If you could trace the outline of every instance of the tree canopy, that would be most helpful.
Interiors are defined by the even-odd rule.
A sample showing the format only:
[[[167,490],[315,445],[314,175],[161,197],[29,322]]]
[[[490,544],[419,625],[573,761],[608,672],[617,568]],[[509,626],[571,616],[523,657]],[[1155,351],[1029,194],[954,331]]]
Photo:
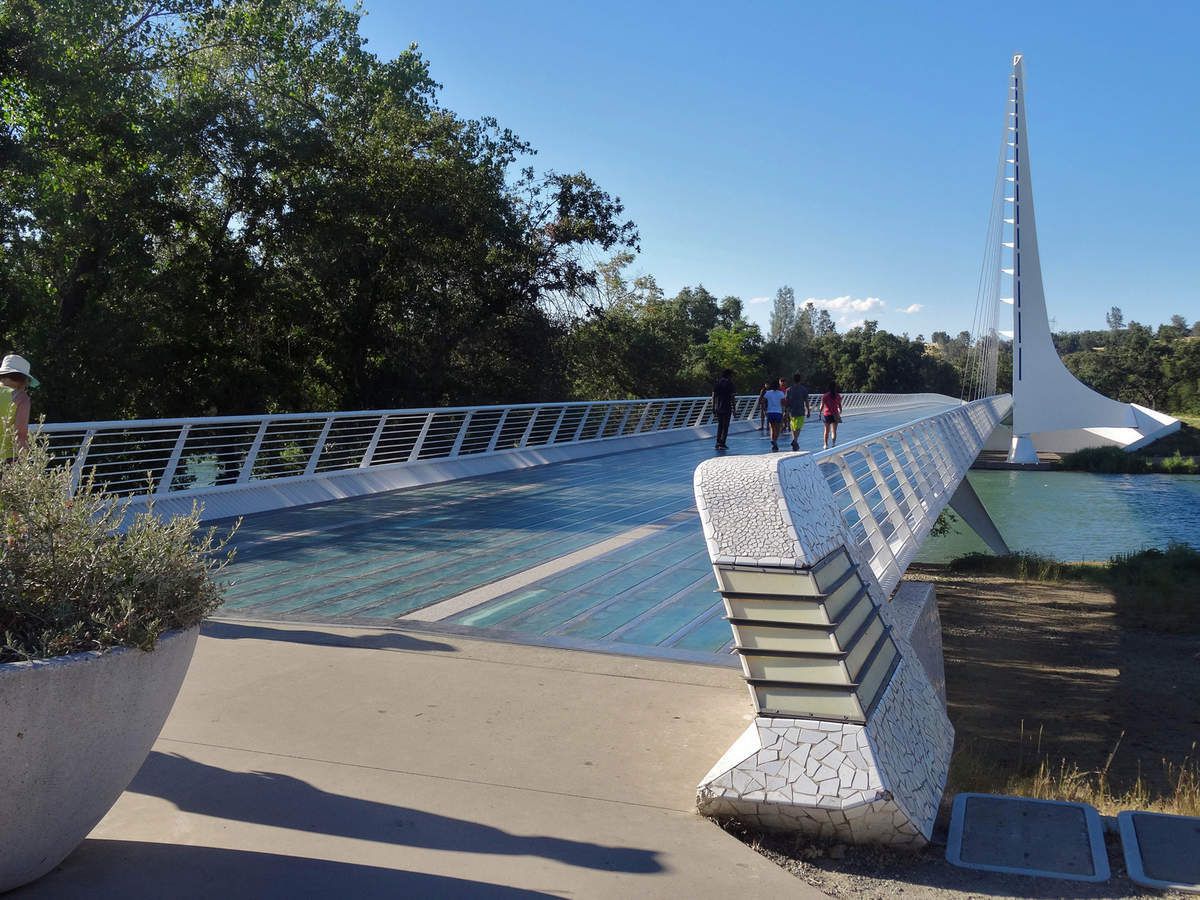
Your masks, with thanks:
[[[668,297],[651,274],[632,272],[640,237],[619,200],[582,172],[538,171],[532,147],[493,118],[466,119],[443,107],[429,64],[415,44],[391,60],[372,54],[360,32],[361,10],[336,0],[3,0],[0,7],[0,331],[5,348],[30,357],[43,384],[36,410],[52,420],[169,416],[706,394],[719,371],[731,368],[740,391],[797,371],[814,387],[836,381],[844,391],[938,391],[957,396],[971,337],[935,332],[930,341],[888,333],[869,321],[840,335],[828,309],[797,301],[790,285],[776,291],[766,338],[746,317],[740,297],[715,295],[698,282]],[[1107,331],[1060,337],[1067,362],[1082,377],[1111,395],[1169,409],[1200,407],[1198,328],[1178,315],[1155,333],[1111,309]]]
[[[51,0],[8,0],[0,9],[0,172],[0,292],[6,341],[38,362],[46,412],[59,418],[510,400],[563,391],[561,372],[551,365],[559,327],[541,301],[554,291],[580,292],[596,281],[583,249],[637,248],[637,232],[619,202],[585,175],[516,169],[532,148],[492,119],[466,120],[441,107],[428,65],[415,46],[388,61],[369,53],[359,32],[360,12],[333,0],[280,0],[270,3],[205,0],[101,0],[78,5]]]

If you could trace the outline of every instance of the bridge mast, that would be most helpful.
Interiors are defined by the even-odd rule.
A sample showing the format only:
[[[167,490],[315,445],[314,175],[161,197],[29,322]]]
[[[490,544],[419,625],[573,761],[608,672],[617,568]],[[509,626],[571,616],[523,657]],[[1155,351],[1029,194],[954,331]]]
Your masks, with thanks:
[[[1083,385],[1064,367],[1051,338],[1037,243],[1024,94],[1025,80],[1021,53],[1013,56],[1006,113],[1006,135],[1001,175],[1010,191],[1004,194],[1004,237],[1000,247],[1002,273],[1009,279],[1013,309],[1013,436],[1009,460],[1018,464],[1037,464],[1037,450],[1067,452],[1089,446],[1114,445],[1132,449],[1179,427],[1177,420],[1141,407],[1112,400]],[[1006,248],[1010,258],[1006,266],[1003,258]]]

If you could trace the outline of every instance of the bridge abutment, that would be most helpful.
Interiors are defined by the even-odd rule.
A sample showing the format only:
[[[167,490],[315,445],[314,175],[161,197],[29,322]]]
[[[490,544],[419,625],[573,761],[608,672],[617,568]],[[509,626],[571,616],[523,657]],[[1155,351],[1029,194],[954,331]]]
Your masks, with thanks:
[[[901,647],[900,660],[866,723],[759,715],[699,784],[697,807],[703,815],[733,817],[761,830],[797,832],[821,839],[836,839],[852,843],[918,847],[929,841],[949,767],[955,734],[946,714],[939,619],[932,584],[905,583],[889,607],[907,633],[892,627],[891,634]]]
[[[974,458],[1010,405],[1008,397],[992,397],[823,453],[708,460],[695,470],[695,491],[708,549],[756,713],[754,721],[705,776],[698,788],[697,809],[706,815],[736,817],[753,826],[862,843],[917,847],[930,839],[947,776],[954,739],[946,708],[940,625],[932,585],[899,581],[941,511],[958,491]]]

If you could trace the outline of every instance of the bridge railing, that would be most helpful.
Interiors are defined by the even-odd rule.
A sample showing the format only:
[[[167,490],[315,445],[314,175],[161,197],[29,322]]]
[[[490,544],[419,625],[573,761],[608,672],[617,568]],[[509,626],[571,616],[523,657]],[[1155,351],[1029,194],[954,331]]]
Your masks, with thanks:
[[[694,427],[711,419],[710,399],[704,396],[645,400],[401,409],[323,413],[210,417],[45,424],[40,428],[54,457],[70,465],[77,481],[86,474],[117,495],[201,493],[216,488],[429,461],[462,459],[511,450],[543,448]],[[737,397],[737,416],[747,418],[755,406],[755,396]]]
[[[999,395],[976,401],[911,423],[814,454],[857,547],[885,591],[891,593],[953,495],[991,433],[1012,406],[1011,395]]]
[[[385,410],[42,424],[52,456],[71,466],[76,483],[86,475],[116,495],[179,496],[416,463],[474,458],[509,451],[557,447],[695,427],[712,421],[710,397],[677,397],[658,399]],[[929,402],[930,395],[854,394],[843,397],[847,413],[883,408],[901,408]],[[753,420],[757,413],[757,395],[737,396],[734,415],[741,420]]]

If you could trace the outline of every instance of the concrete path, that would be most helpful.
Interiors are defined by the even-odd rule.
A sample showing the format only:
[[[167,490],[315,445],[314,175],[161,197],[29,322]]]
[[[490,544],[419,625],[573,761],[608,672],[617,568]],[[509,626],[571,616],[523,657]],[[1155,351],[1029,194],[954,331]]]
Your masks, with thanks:
[[[816,897],[823,896],[693,813],[693,786],[746,725],[751,708],[738,672],[723,668],[378,629],[299,626],[238,619],[206,624],[186,683],[159,741],[135,782],[82,846],[59,869],[11,898],[220,897]]]

